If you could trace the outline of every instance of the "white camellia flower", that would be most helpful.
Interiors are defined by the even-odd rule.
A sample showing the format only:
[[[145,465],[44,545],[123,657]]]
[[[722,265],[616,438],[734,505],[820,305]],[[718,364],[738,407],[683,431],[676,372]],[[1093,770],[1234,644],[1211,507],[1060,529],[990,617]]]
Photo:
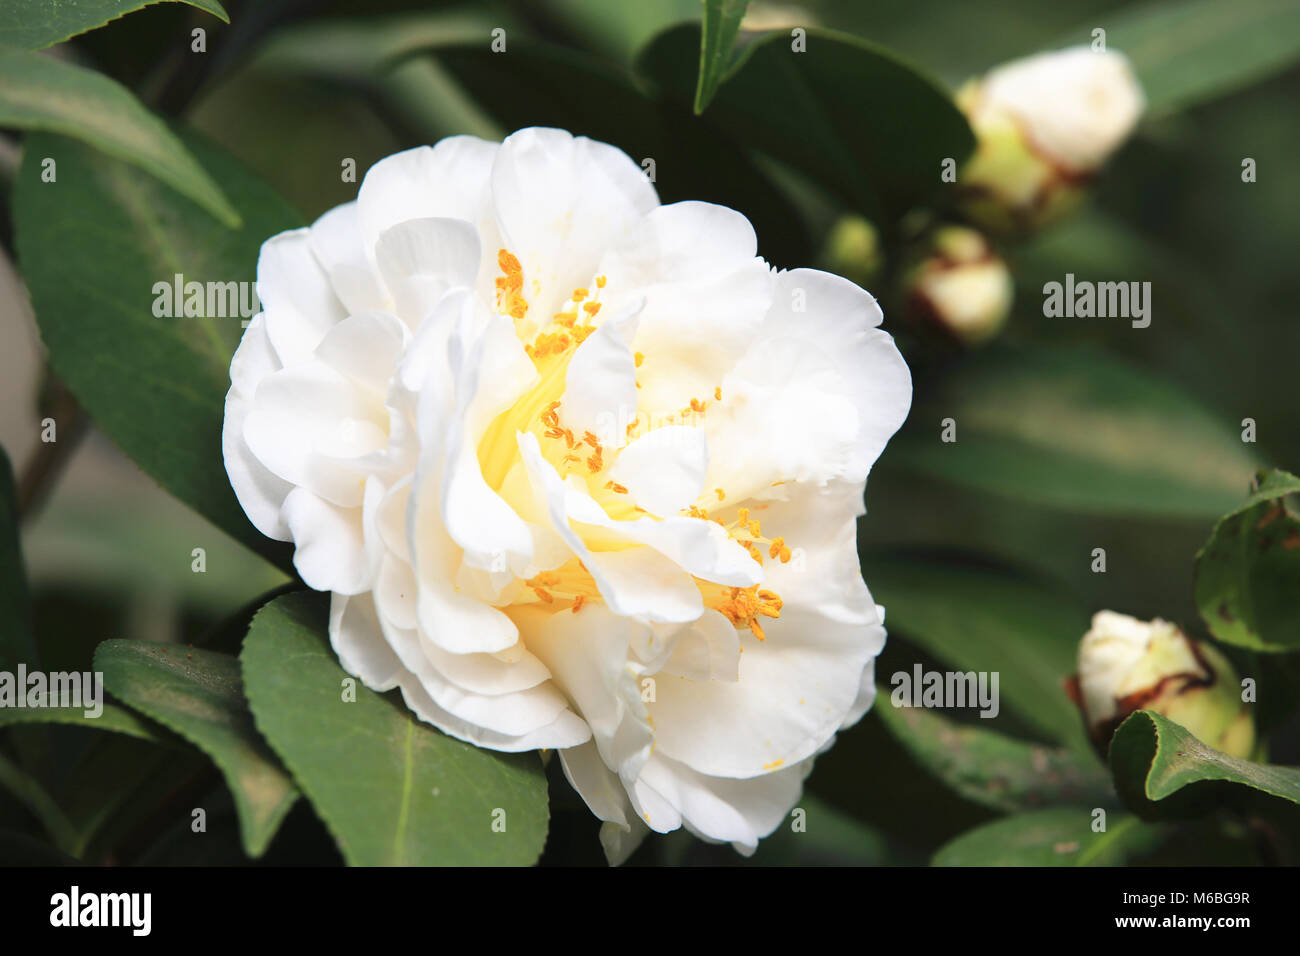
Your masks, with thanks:
[[[986,226],[999,229],[1038,226],[1057,218],[1078,204],[1084,184],[1130,136],[1143,112],[1145,97],[1126,57],[1116,51],[1096,51],[1084,45],[1059,51],[1042,53],[1006,63],[964,86],[956,98],[977,136],[977,150],[960,173],[959,184],[975,195],[967,201],[968,211]]]
[[[263,244],[257,272],[263,312],[253,319],[233,360],[223,439],[227,470],[241,504],[263,534],[295,543],[295,565],[308,586],[332,593],[330,638],[343,666],[376,691],[398,688],[417,716],[465,742],[504,751],[556,748],[566,775],[598,818],[609,859],[624,860],[647,831],[681,827],[749,853],[794,807],[813,758],[874,699],[873,662],[885,639],[881,613],[861,579],[854,535],[868,470],[910,408],[910,376],[871,296],[848,281],[815,270],[775,271],[757,255],[754,230],[739,212],[696,201],[663,206],[639,166],[618,149],[555,129],[524,129],[498,144],[460,136],[391,156],[369,169],[355,201]]]

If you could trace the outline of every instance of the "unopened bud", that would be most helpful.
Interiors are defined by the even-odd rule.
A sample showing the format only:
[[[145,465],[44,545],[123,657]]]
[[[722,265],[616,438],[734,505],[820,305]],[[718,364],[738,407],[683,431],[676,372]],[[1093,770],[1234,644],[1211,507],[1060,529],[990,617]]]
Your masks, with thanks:
[[[1130,135],[1144,108],[1144,94],[1123,54],[1078,47],[1012,61],[965,85],[956,98],[976,133],[978,148],[959,174],[963,210],[982,226],[1002,232],[1025,232],[1060,218],[1078,205],[1091,178]]]
[[[822,258],[827,270],[847,278],[865,288],[873,287],[883,264],[883,258],[878,233],[874,226],[866,219],[855,215],[845,215],[837,221],[827,238]]]
[[[1147,622],[1110,611],[1102,611],[1093,616],[1092,627],[1080,642],[1077,673],[1070,687],[1095,745],[1104,753],[1114,729],[1135,710],[1152,710],[1178,723],[1203,742],[1233,757],[1248,758],[1256,752],[1256,738],[1253,714],[1243,701],[1238,676],[1227,659],[1208,643],[1193,641],[1177,626],[1159,619]]]
[[[983,235],[974,229],[958,226],[942,226],[931,235],[926,252],[906,274],[903,281],[908,315],[912,320],[934,324],[966,346],[983,344],[998,334],[1007,321],[1013,298],[1013,280],[1004,260],[999,257]]]

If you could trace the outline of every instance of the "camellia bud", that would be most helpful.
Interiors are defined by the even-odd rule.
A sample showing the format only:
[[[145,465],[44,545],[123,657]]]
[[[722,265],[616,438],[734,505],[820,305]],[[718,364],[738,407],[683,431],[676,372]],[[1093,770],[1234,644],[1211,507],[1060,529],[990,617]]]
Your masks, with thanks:
[[[824,267],[851,280],[864,288],[875,285],[884,262],[877,229],[862,216],[846,215],[838,220],[828,235],[822,255]]]
[[[1002,232],[1024,232],[1060,218],[1078,205],[1092,176],[1131,134],[1141,114],[1145,98],[1126,58],[1120,54],[1077,47],[1057,52],[1039,54],[1002,65],[981,78],[968,82],[956,96],[977,137],[976,151],[959,173],[963,210],[982,226]]]
[[[1013,299],[1013,280],[1006,265],[982,234],[971,228],[959,226],[943,226],[934,231],[929,240],[928,253],[903,276],[907,312],[912,320],[934,324],[967,346],[983,344],[998,334],[1007,320]]]
[[[1078,657],[1078,673],[1068,681],[1069,691],[1081,710],[1094,744],[1104,753],[1114,731],[1123,720],[1136,710],[1152,710],[1178,723],[1203,742],[1233,757],[1248,758],[1256,753],[1256,737],[1253,715],[1242,699],[1239,678],[1228,660],[1208,643],[1194,641],[1175,625],[1159,619],[1147,622],[1110,611],[1102,611],[1093,616],[1091,628],[1081,641]]]

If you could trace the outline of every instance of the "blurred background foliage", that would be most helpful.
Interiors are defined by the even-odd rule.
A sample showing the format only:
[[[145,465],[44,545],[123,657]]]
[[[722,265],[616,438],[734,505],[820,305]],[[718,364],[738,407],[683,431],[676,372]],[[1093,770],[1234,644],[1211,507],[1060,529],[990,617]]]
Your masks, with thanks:
[[[1013,314],[997,341],[975,351],[933,342],[905,323],[896,281],[907,235],[893,208],[911,189],[907,166],[842,182],[803,159],[818,143],[791,138],[810,117],[789,114],[768,139],[731,106],[727,84],[700,118],[682,104],[694,92],[698,33],[663,32],[700,14],[698,0],[526,0],[473,3],[228,0],[229,27],[184,4],[157,4],[59,47],[59,55],[117,78],[154,109],[194,128],[248,166],[307,221],[356,195],[339,164],[352,157],[359,173],[386,154],[462,132],[493,138],[524,125],[557,125],[655,159],[662,198],[724,201],[755,221],[762,253],[777,266],[826,265],[826,239],[845,210],[876,216],[888,265],[874,286],[916,378],[915,410],[872,474],[859,539],[867,582],[888,612],[891,640],[877,667],[878,680],[915,664],[1001,672],[1005,705],[994,737],[959,713],[921,727],[875,710],[819,761],[810,782],[808,834],[782,832],[763,843],[752,863],[998,862],[978,841],[1006,845],[1005,833],[1035,833],[1033,852],[1074,841],[1081,807],[1108,806],[1125,822],[1088,862],[1238,863],[1295,861],[1295,814],[1263,823],[1246,809],[1216,806],[1190,823],[1145,825],[1125,816],[1061,686],[1091,613],[1102,608],[1172,620],[1205,637],[1193,597],[1193,557],[1217,519],[1241,501],[1256,467],[1300,468],[1294,361],[1300,350],[1294,258],[1300,243],[1300,114],[1295,42],[1232,33],[1257,3],[1191,1],[1150,6],[1102,0],[947,2],[943,0],[809,0],[796,6],[751,5],[749,25],[825,27],[878,45],[951,90],[1004,60],[1089,40],[1094,26],[1108,29],[1110,47],[1132,54],[1153,108],[1075,217],[1001,250],[1016,280]],[[99,641],[114,637],[219,645],[228,614],[289,579],[160,490],[93,428],[62,471],[18,492],[36,635],[47,669],[85,669]],[[107,754],[82,727],[48,727],[65,776],[52,787],[84,860],[241,863],[236,817],[215,770],[195,755],[176,762],[136,740],[115,738]],[[49,379],[12,260],[4,273],[3,443],[19,476],[42,471],[38,421],[67,397]],[[1116,321],[1043,318],[1042,285],[1069,272],[1094,280],[1150,280],[1155,320],[1143,331]],[[1257,676],[1274,761],[1300,763],[1300,726],[1293,713],[1300,677],[1294,659],[1229,649],[1240,671]],[[894,84],[840,90],[833,125],[871,136],[911,143],[913,121]],[[600,862],[597,823],[551,768],[551,832],[543,862]],[[211,791],[228,850],[199,859],[183,843],[183,817],[159,840],[157,815]],[[1207,35],[1190,77],[1146,68],[1168,61],[1167,30],[1144,27],[1147,11],[1180,9]],[[337,862],[337,851],[301,802],[262,861]],[[42,858],[33,811],[0,792],[0,859]],[[740,863],[738,856],[680,833],[648,841],[633,862]],[[7,213],[20,144],[10,135],[0,156]],[[962,430],[956,446],[939,446],[940,419],[953,416]],[[510,52],[494,56],[483,38],[491,28],[506,28]],[[962,833],[998,821],[1011,829],[948,844]],[[208,29],[208,54],[190,55],[189,30]],[[207,549],[207,574],[190,573],[191,548]],[[142,800],[143,822],[105,809]],[[1258,182],[1241,182],[1242,158],[1257,160]],[[1239,440],[1245,417],[1257,421],[1257,445]],[[1106,574],[1090,570],[1096,547],[1107,550]],[[1006,760],[1006,773],[988,777],[988,760]],[[912,173],[937,186],[937,167]],[[1059,862],[1049,851],[1017,862]],[[1224,60],[1238,68],[1214,82]]]

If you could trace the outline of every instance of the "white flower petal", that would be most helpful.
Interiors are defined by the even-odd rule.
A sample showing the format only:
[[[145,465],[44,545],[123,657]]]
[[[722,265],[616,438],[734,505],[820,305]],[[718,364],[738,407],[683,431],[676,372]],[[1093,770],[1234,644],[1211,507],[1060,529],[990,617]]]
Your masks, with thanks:
[[[257,270],[257,294],[263,308],[269,338],[282,364],[287,367],[311,359],[315,348],[330,329],[345,317],[345,310],[335,294],[323,268],[312,253],[309,229],[303,228],[275,235],[262,245]]]
[[[580,746],[559,751],[562,769],[567,779],[594,814],[602,820],[626,827],[631,808],[626,792],[617,775],[607,768],[594,743],[589,742]]]
[[[796,766],[760,778],[745,780],[726,780],[706,776],[658,754],[642,770],[638,791],[657,795],[680,814],[681,820],[694,832],[713,841],[737,843],[751,848],[780,825],[798,800],[807,768]],[[648,825],[658,830],[653,815]]]
[[[360,678],[367,687],[380,692],[389,691],[410,676],[384,638],[370,595],[348,596],[334,593],[331,598],[329,629],[330,640],[344,670]]]
[[[568,708],[567,699],[549,682],[543,682],[517,691],[495,695],[484,695],[469,691],[449,680],[438,668],[427,652],[431,645],[423,638],[418,630],[404,630],[384,625],[384,637],[436,706],[455,719],[496,734],[513,737],[534,733],[554,723]]]
[[[532,128],[507,136],[495,158],[491,182],[492,198],[504,245],[520,260],[525,279],[523,293],[537,316],[551,316],[576,288],[587,286],[603,253],[659,204],[654,189],[645,174],[626,154],[613,147],[555,129]]]
[[[489,181],[494,158],[500,146],[468,135],[445,138],[432,147],[419,147],[389,156],[372,166],[364,177],[358,193],[357,205],[362,244],[372,262],[381,235],[388,229],[407,220],[433,217],[462,220],[474,224],[478,232],[482,256],[479,274],[486,275],[494,268],[499,241],[492,212]]]
[[[549,670],[555,683],[574,704],[591,728],[594,742],[605,764],[624,776],[634,777],[649,757],[653,738],[637,678],[626,666],[629,643],[633,632],[646,626],[615,614],[595,603],[577,614],[518,611],[518,619],[529,646]]]
[[[635,503],[655,515],[666,517],[677,514],[695,503],[703,491],[708,470],[709,456],[707,438],[702,430],[689,426],[666,426],[645,432],[620,452],[609,472],[611,479],[627,488]]]
[[[613,451],[626,443],[627,425],[636,420],[638,400],[635,359],[629,340],[636,330],[636,302],[624,316],[604,322],[576,349],[567,369],[562,404],[564,422],[578,435],[589,432],[596,436],[603,447]]]
[[[310,246],[318,262],[324,267],[334,292],[349,314],[373,310],[386,310],[389,306],[390,296],[363,245],[356,203],[351,202],[336,207],[319,217],[310,228]]]
[[[602,260],[599,270],[607,276],[608,307],[618,310],[622,296],[645,297],[633,347],[646,355],[641,371],[643,407],[657,413],[681,410],[694,399],[707,400],[759,329],[772,298],[773,272],[757,255],[753,229],[743,216],[727,208],[699,202],[683,202],[655,209]]]
[[[482,255],[477,229],[472,224],[462,220],[443,218],[420,218],[406,220],[390,227],[381,234],[375,248],[379,270],[391,292],[397,313],[410,328],[415,328],[451,288],[473,286]]]
[[[232,385],[228,392],[224,411],[222,441],[224,463],[237,499],[250,520],[261,533],[276,540],[292,540],[281,513],[284,500],[294,486],[272,472],[252,453],[243,436],[244,426],[258,382],[281,367],[267,337],[264,316],[259,313],[250,323],[232,359],[231,370]]]
[[[375,477],[366,480],[363,507],[343,508],[321,499],[305,488],[296,488],[285,500],[283,514],[295,543],[294,564],[304,582],[314,589],[348,595],[358,594],[371,588],[378,565],[378,542],[372,533],[368,548],[364,526],[364,514],[368,510],[373,514],[383,493],[382,485]]]
[[[677,636],[671,656],[665,662],[659,672],[665,675],[697,681],[717,680],[735,683],[738,679],[741,655],[740,633],[720,612],[709,609],[685,631]]]
[[[858,413],[859,434],[846,463],[846,478],[862,479],[907,416],[911,400],[911,373],[890,336],[877,328],[883,316],[874,298],[855,284],[840,277],[808,268],[778,273],[772,306],[764,320],[761,335],[773,339],[801,338],[814,343],[835,364],[844,393],[854,404]]]
[[[385,398],[398,360],[409,337],[402,323],[389,313],[377,311],[358,312],[342,321],[329,331],[315,350],[316,358],[354,383],[368,390],[380,401]]]
[[[243,433],[249,448],[270,471],[287,482],[308,488],[317,495],[343,507],[356,507],[362,502],[363,476],[340,461],[344,457],[359,457],[385,447],[387,414],[372,398],[339,373],[318,362],[307,362],[270,374],[259,384],[253,407],[245,418]]]

